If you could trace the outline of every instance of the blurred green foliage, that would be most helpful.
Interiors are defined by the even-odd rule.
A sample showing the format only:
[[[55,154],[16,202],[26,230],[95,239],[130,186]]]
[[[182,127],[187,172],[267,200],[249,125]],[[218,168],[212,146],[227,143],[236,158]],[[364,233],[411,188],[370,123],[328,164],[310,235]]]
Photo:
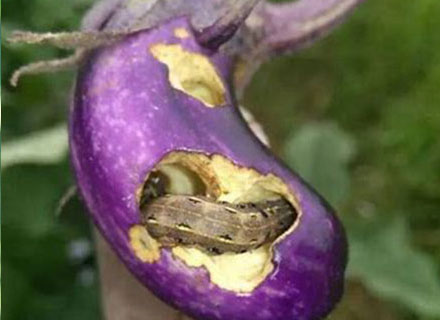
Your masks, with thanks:
[[[327,200],[331,203],[336,204],[343,200],[349,192],[350,176],[347,166],[355,153],[355,143],[349,134],[345,133],[333,123],[313,123],[303,125],[288,138],[284,146],[284,152],[287,159],[302,176],[321,193],[325,195]]]
[[[276,152],[329,200],[344,221],[351,245],[347,289],[342,303],[330,318],[335,319],[440,319],[440,37],[440,2],[436,0],[391,0],[384,2],[370,0],[359,8],[346,24],[318,44],[297,54],[276,59],[260,68],[242,101],[264,125]],[[70,201],[60,216],[55,216],[58,201],[72,183],[63,138],[56,133],[65,123],[73,72],[24,78],[17,89],[12,89],[6,81],[16,67],[31,61],[62,56],[67,53],[54,49],[29,46],[14,48],[2,42],[2,70],[3,152],[10,150],[15,154],[2,170],[3,199],[2,250],[3,319],[97,319],[99,312],[97,279],[88,223],[79,200]],[[60,1],[54,0],[8,0],[3,2],[3,35],[14,29],[41,31],[75,30],[81,17],[92,0]],[[55,143],[58,147],[38,155],[36,145],[45,143],[49,146]]]

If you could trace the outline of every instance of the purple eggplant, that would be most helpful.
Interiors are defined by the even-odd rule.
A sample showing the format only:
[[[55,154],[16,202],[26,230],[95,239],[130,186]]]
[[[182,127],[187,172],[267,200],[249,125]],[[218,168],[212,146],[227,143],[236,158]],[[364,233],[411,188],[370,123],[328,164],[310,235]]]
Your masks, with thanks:
[[[329,32],[360,0],[299,1],[289,4],[274,4],[249,0],[185,0],[140,1],[108,0],[99,3],[86,17],[81,32],[60,34],[15,33],[11,40],[16,42],[47,43],[64,48],[77,48],[76,55],[60,61],[33,64],[19,69],[11,80],[14,84],[22,74],[53,70],[81,62],[69,115],[69,140],[73,167],[79,190],[95,224],[121,260],[138,280],[164,301],[197,320],[321,319],[331,311],[342,296],[347,258],[347,244],[343,227],[330,207],[311,187],[277,158],[251,131],[238,109],[237,98],[260,63],[274,55],[303,47]],[[168,247],[152,237],[142,223],[141,204],[144,190],[153,175],[159,173],[167,179],[166,193],[208,196],[216,200],[237,203],[256,202],[275,197],[283,197],[295,208],[296,216],[291,226],[276,239],[255,249],[240,253],[228,252],[214,255],[193,247],[180,245]]]
[[[228,55],[199,46],[186,18],[178,18],[151,30],[138,32],[109,47],[94,52],[79,72],[70,117],[70,142],[72,161],[79,189],[95,223],[121,259],[139,280],[163,300],[197,319],[315,319],[325,316],[341,297],[346,259],[346,242],[343,229],[332,211],[321,198],[279,160],[256,138],[240,115],[231,86],[234,62]],[[299,211],[295,223],[274,242],[242,254],[227,253],[213,257],[194,248],[178,247],[166,248],[151,237],[141,223],[140,199],[143,186],[152,171],[160,171],[171,180],[169,192],[193,194],[202,188],[203,192],[224,201],[254,201],[274,195],[282,195]]]

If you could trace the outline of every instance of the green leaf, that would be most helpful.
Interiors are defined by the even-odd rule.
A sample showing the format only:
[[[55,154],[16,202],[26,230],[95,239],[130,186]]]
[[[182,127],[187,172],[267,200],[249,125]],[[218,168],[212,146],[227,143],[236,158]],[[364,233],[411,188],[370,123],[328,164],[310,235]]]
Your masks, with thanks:
[[[2,273],[3,277],[2,286],[2,291],[7,298],[7,303],[2,304],[2,319],[23,319],[25,308],[22,306],[26,306],[31,299],[34,293],[27,277],[23,273],[12,266],[9,262],[2,258]]]
[[[25,137],[20,138],[3,144],[1,161],[2,169],[15,164],[24,163],[37,163],[44,164],[57,163],[65,157],[68,148],[67,131],[66,126],[63,124],[44,131],[33,133]]]
[[[440,78],[440,55],[437,63],[426,71],[426,77],[423,82],[418,83],[401,99],[393,102],[383,111],[384,115],[382,119],[384,129],[381,132],[380,141],[389,158],[390,166],[403,185],[411,188],[412,193],[422,193],[436,199],[440,194],[440,141],[439,137],[440,119],[440,92],[439,88]]]
[[[362,280],[369,290],[382,297],[390,299],[405,305],[420,315],[435,317],[440,317],[440,282],[434,262],[426,255],[418,251],[410,245],[409,234],[403,219],[397,219],[379,228],[375,227],[371,233],[365,228],[361,231],[350,233],[350,251],[349,274]]]
[[[78,199],[69,203],[66,207],[66,211],[62,216],[56,217],[55,212],[59,199],[71,182],[67,160],[55,165],[23,165],[11,167],[2,174],[3,209],[6,213],[2,218],[2,237],[8,241],[2,241],[2,269],[3,298],[8,297],[8,303],[3,306],[2,315],[4,319],[40,319],[44,320],[59,319],[99,319],[99,310],[98,287],[96,281],[85,283],[81,279],[82,271],[95,269],[92,256],[86,256],[81,260],[74,260],[71,253],[71,243],[88,235],[88,222]]]
[[[335,204],[343,200],[348,190],[350,179],[347,164],[353,156],[355,151],[355,144],[351,136],[346,133],[332,123],[317,123],[315,124],[308,124],[299,129],[288,141],[285,147],[285,154],[289,164],[314,187],[328,199],[330,203]]]
[[[44,235],[53,231],[58,222],[55,216],[55,212],[60,198],[71,182],[67,163],[64,162],[56,166],[39,166],[35,165],[17,166],[11,168],[2,173],[2,197],[3,195],[2,208],[5,213],[2,218],[2,232],[9,229],[13,230],[12,234],[18,237],[25,235],[35,237]],[[15,244],[13,242],[3,243],[4,246]]]

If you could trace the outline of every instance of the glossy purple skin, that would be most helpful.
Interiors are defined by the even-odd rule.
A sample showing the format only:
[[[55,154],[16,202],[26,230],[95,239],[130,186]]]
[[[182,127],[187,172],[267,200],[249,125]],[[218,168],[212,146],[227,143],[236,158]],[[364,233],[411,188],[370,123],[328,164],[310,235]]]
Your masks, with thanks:
[[[178,18],[153,30],[139,32],[110,47],[101,49],[94,53],[79,73],[70,118],[70,142],[72,161],[80,191],[95,223],[120,258],[136,277],[162,299],[196,319],[284,320],[319,319],[328,314],[341,297],[346,263],[346,239],[341,225],[329,207],[300,177],[291,171],[263,146],[250,131],[238,112],[229,87],[233,63],[232,58],[217,52],[209,52],[199,46],[193,38],[179,39],[172,34],[175,27],[190,29],[185,18]],[[293,233],[275,246],[274,270],[252,293],[241,295],[222,289],[210,282],[207,272],[202,268],[189,268],[181,261],[173,258],[168,250],[163,250],[159,261],[151,264],[140,262],[130,247],[128,232],[133,225],[141,223],[135,194],[149,172],[167,153],[178,150],[222,155],[240,166],[254,168],[262,174],[272,173],[281,178],[297,195],[302,212],[300,223]],[[152,56],[148,48],[155,43],[179,43],[188,50],[207,55],[220,73],[226,88],[226,105],[209,109],[199,101],[169,86],[167,67]]]

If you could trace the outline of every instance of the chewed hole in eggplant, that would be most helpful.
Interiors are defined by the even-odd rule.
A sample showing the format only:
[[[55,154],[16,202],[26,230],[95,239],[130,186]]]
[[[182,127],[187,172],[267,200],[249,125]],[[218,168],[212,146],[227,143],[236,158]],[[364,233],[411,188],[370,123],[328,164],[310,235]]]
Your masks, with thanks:
[[[172,245],[161,242],[160,226],[150,223],[149,228],[156,228],[154,232],[147,232],[154,237],[158,246],[157,257],[161,255],[161,247],[170,246],[174,258],[183,261],[187,267],[204,267],[209,273],[212,282],[225,289],[243,293],[252,291],[270,274],[274,267],[272,260],[275,244],[294,232],[300,220],[301,212],[296,210],[298,204],[295,197],[281,179],[271,174],[264,175],[253,169],[237,166],[226,158],[220,155],[207,156],[196,152],[179,151],[171,153],[164,157],[148,175],[143,185],[139,204],[152,203],[168,195],[167,199],[161,202],[162,208],[171,207],[178,213],[178,217],[165,210],[165,215],[152,215],[158,220],[171,217],[163,227],[163,232],[175,238]],[[278,210],[285,210],[285,202],[290,204],[294,210],[288,223],[284,222],[281,228],[271,220]],[[222,207],[218,212],[219,216],[211,215],[216,219],[223,217],[226,219],[213,227],[213,220],[207,219],[206,223],[203,222],[207,212],[206,201]],[[273,225],[278,230],[272,231],[262,227],[262,234],[248,233],[240,233],[241,229],[236,227],[241,223],[252,231],[258,229],[261,223]],[[262,213],[260,209],[268,209],[268,203],[277,204],[275,210]],[[236,221],[231,228],[220,229],[220,225],[227,226]],[[195,210],[196,213],[185,214],[185,210]],[[247,218],[242,216],[244,211],[249,211]],[[178,196],[184,197],[182,201],[178,200]],[[207,227],[200,232],[200,226]],[[156,192],[149,191],[154,187]],[[234,250],[228,250],[232,245]],[[208,242],[206,238],[213,238]]]

